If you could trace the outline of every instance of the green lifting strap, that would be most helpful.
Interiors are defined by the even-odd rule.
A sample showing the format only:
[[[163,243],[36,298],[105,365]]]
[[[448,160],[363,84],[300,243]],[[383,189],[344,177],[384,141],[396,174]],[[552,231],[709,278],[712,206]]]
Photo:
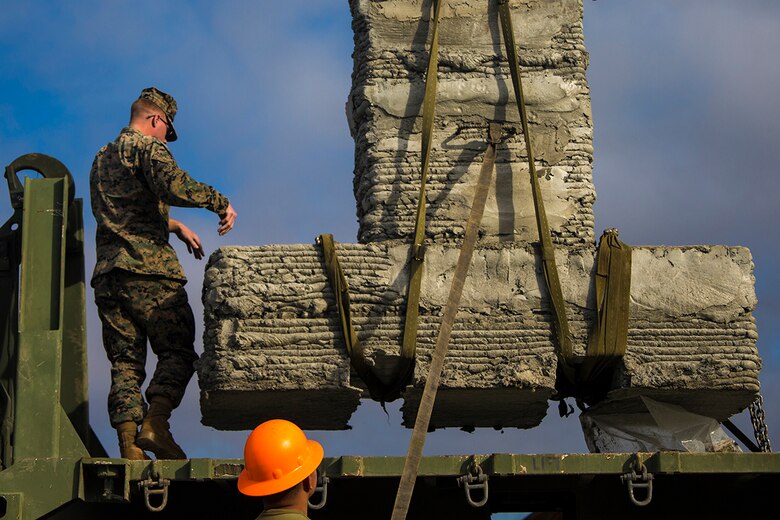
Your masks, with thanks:
[[[604,369],[610,366],[625,354],[627,343],[630,296],[631,270],[631,247],[619,240],[617,229],[607,229],[600,239],[598,250],[595,282],[596,302],[596,314],[586,353],[586,358],[578,374],[578,379],[583,382],[594,381]]]
[[[433,15],[430,20],[432,35],[431,47],[425,81],[425,90],[423,104],[423,118],[421,150],[422,158],[420,191],[419,191],[414,236],[410,256],[409,279],[407,293],[407,299],[402,348],[402,359],[410,358],[414,359],[416,347],[419,308],[420,288],[423,271],[425,231],[426,225],[426,185],[431,151],[436,95],[438,60],[438,24],[441,0],[432,0],[433,8]],[[410,379],[413,369],[413,363],[409,368],[409,372],[406,376]]]
[[[383,403],[397,399],[411,379],[414,369],[418,323],[420,289],[423,270],[426,217],[426,184],[429,166],[435,109],[438,61],[438,24],[441,0],[433,0],[433,15],[430,20],[432,40],[425,80],[421,152],[422,156],[421,178],[413,242],[410,250],[409,271],[409,281],[407,291],[407,300],[402,343],[398,365],[390,383],[382,382],[367,363],[351,322],[349,308],[349,299],[346,282],[336,257],[331,235],[321,235],[317,241],[323,245],[326,266],[334,293],[341,293],[337,298],[342,330],[353,367],[369,389],[372,398]]]
[[[398,377],[414,359],[412,354],[412,359],[404,358],[403,351],[401,356],[403,368],[399,369],[393,381],[389,383],[382,381],[375,373],[372,365],[367,362],[363,348],[358,338],[352,323],[348,283],[338,259],[332,234],[323,234],[318,236],[316,243],[322,247],[324,262],[330,286],[333,292],[339,316],[340,327],[344,340],[346,349],[352,366],[367,387],[372,399],[383,403],[397,399],[406,384],[405,380]]]
[[[514,37],[509,0],[498,0],[500,20],[527,152],[537,226],[541,246],[545,280],[550,297],[558,346],[557,352],[559,367],[576,394],[578,389],[592,382],[607,368],[624,355],[626,349],[629,312],[631,267],[631,247],[618,240],[616,229],[606,230],[599,245],[597,260],[596,287],[597,313],[586,351],[586,356],[583,364],[575,364],[574,356],[562,292],[553,247],[534,159]]]
[[[563,296],[554,254],[554,250],[535,165],[524,98],[519,70],[519,66],[509,4],[507,0],[499,0],[499,10],[501,26],[517,104],[521,119],[522,128],[528,159],[537,227],[541,248],[545,280],[550,297],[558,348],[556,352],[559,362],[559,366],[569,381],[576,382],[573,352]]]

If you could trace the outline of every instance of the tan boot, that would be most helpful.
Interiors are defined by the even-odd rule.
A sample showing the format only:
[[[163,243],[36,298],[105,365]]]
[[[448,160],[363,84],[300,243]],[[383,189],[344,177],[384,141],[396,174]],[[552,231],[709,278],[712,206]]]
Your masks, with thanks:
[[[136,444],[145,450],[153,452],[158,459],[187,459],[186,455],[181,448],[174,440],[170,430],[168,421],[174,404],[166,397],[156,396],[152,398],[148,412],[142,424],[141,430],[136,439]]]
[[[118,436],[120,453],[120,457],[131,460],[151,460],[142,449],[136,445],[137,425],[135,422],[130,421],[128,422],[121,423],[116,427]]]

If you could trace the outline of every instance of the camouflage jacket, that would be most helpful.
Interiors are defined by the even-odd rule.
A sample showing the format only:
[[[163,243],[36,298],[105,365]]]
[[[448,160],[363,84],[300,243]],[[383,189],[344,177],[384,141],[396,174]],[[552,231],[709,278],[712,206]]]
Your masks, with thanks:
[[[159,140],[130,128],[124,128],[116,140],[106,145],[97,153],[90,172],[90,190],[92,211],[97,223],[96,238],[96,264],[92,279],[115,268],[137,273],[157,275],[184,281],[186,278],[174,250],[169,243],[169,207],[173,206],[206,208],[219,215],[227,210],[228,200],[212,187],[196,181],[178,167],[168,148]]]

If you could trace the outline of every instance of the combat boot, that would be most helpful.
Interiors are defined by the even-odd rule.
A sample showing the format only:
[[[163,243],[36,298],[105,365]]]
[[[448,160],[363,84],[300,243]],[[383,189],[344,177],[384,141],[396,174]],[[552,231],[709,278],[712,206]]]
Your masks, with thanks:
[[[181,448],[174,440],[170,430],[168,419],[169,419],[173,408],[173,403],[167,398],[160,396],[154,396],[151,401],[148,412],[142,424],[140,432],[136,438],[136,443],[140,448],[150,451],[155,454],[158,459],[187,459],[186,455]]]
[[[142,449],[136,445],[137,423],[130,421],[118,424],[116,428],[118,436],[120,453],[120,457],[131,460],[151,460]]]

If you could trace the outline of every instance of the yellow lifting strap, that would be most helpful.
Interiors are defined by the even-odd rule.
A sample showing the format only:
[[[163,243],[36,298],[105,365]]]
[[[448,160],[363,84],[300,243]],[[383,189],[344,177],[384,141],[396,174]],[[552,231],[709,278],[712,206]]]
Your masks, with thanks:
[[[558,344],[556,352],[562,371],[571,382],[576,381],[573,352],[565,306],[552,243],[539,181],[535,167],[535,162],[530,135],[527,114],[524,99],[510,9],[508,0],[499,0],[499,10],[500,22],[516,100],[521,119],[522,130],[526,147],[538,235],[540,240],[544,274],[547,287],[550,296],[555,332]]]
[[[442,0],[433,0],[433,15],[430,20],[432,36],[431,46],[425,79],[425,87],[423,105],[423,114],[421,142],[421,180],[416,215],[414,237],[410,253],[409,279],[408,284],[402,348],[402,358],[409,355],[413,361],[416,348],[421,280],[423,272],[425,231],[426,225],[426,184],[430,159],[435,109],[438,61],[438,27],[440,8]],[[407,379],[411,377],[413,369],[412,363]]]
[[[432,40],[425,80],[421,151],[422,158],[421,177],[413,241],[410,249],[409,268],[409,276],[403,336],[398,365],[388,383],[382,382],[375,374],[372,367],[367,363],[351,322],[347,284],[336,256],[332,235],[320,235],[317,242],[323,246],[324,257],[331,287],[336,297],[342,330],[353,367],[367,386],[372,398],[383,403],[397,399],[412,377],[414,369],[419,311],[420,288],[423,270],[426,217],[426,187],[430,158],[435,108],[438,60],[438,26],[440,1],[433,0],[433,15],[430,21]]]
[[[500,23],[527,152],[532,193],[546,284],[550,299],[557,345],[556,351],[560,371],[565,377],[569,387],[585,384],[596,377],[616,359],[622,356],[626,349],[630,284],[631,248],[617,239],[617,230],[607,230],[599,246],[596,283],[597,311],[587,349],[585,362],[580,364],[575,361],[555,254],[536,170],[519,68],[519,62],[508,0],[498,0]],[[422,157],[421,178],[413,242],[410,249],[407,301],[402,345],[398,365],[390,383],[383,383],[367,363],[351,322],[347,284],[336,256],[332,236],[323,234],[317,239],[322,246],[330,283],[336,297],[343,336],[354,368],[369,388],[372,398],[384,403],[398,398],[413,375],[418,325],[420,289],[423,269],[426,219],[426,185],[431,151],[436,93],[438,56],[438,24],[441,0],[432,0],[433,14],[430,20],[432,40],[425,81],[421,153]],[[497,130],[491,126],[489,141],[494,147],[497,139],[492,134]],[[495,149],[492,159],[485,157],[485,164],[495,160]]]
[[[339,323],[351,365],[360,378],[366,385],[372,398],[382,403],[396,399],[405,385],[397,377],[392,383],[386,383],[379,378],[374,371],[373,367],[366,359],[363,348],[355,331],[352,321],[348,283],[339,262],[332,234],[322,234],[317,237],[317,244],[322,247],[324,263],[330,286],[332,290],[339,316]]]
[[[558,347],[556,351],[560,369],[570,384],[574,385],[587,383],[595,379],[602,370],[624,355],[626,347],[629,312],[631,266],[631,248],[617,239],[617,230],[607,230],[601,240],[598,251],[596,284],[597,312],[593,330],[590,336],[584,363],[578,366],[575,362],[566,312],[552,241],[535,165],[523,92],[510,9],[508,0],[499,0],[499,10],[500,22],[526,146],[538,234],[540,241],[545,279],[550,299]]]

